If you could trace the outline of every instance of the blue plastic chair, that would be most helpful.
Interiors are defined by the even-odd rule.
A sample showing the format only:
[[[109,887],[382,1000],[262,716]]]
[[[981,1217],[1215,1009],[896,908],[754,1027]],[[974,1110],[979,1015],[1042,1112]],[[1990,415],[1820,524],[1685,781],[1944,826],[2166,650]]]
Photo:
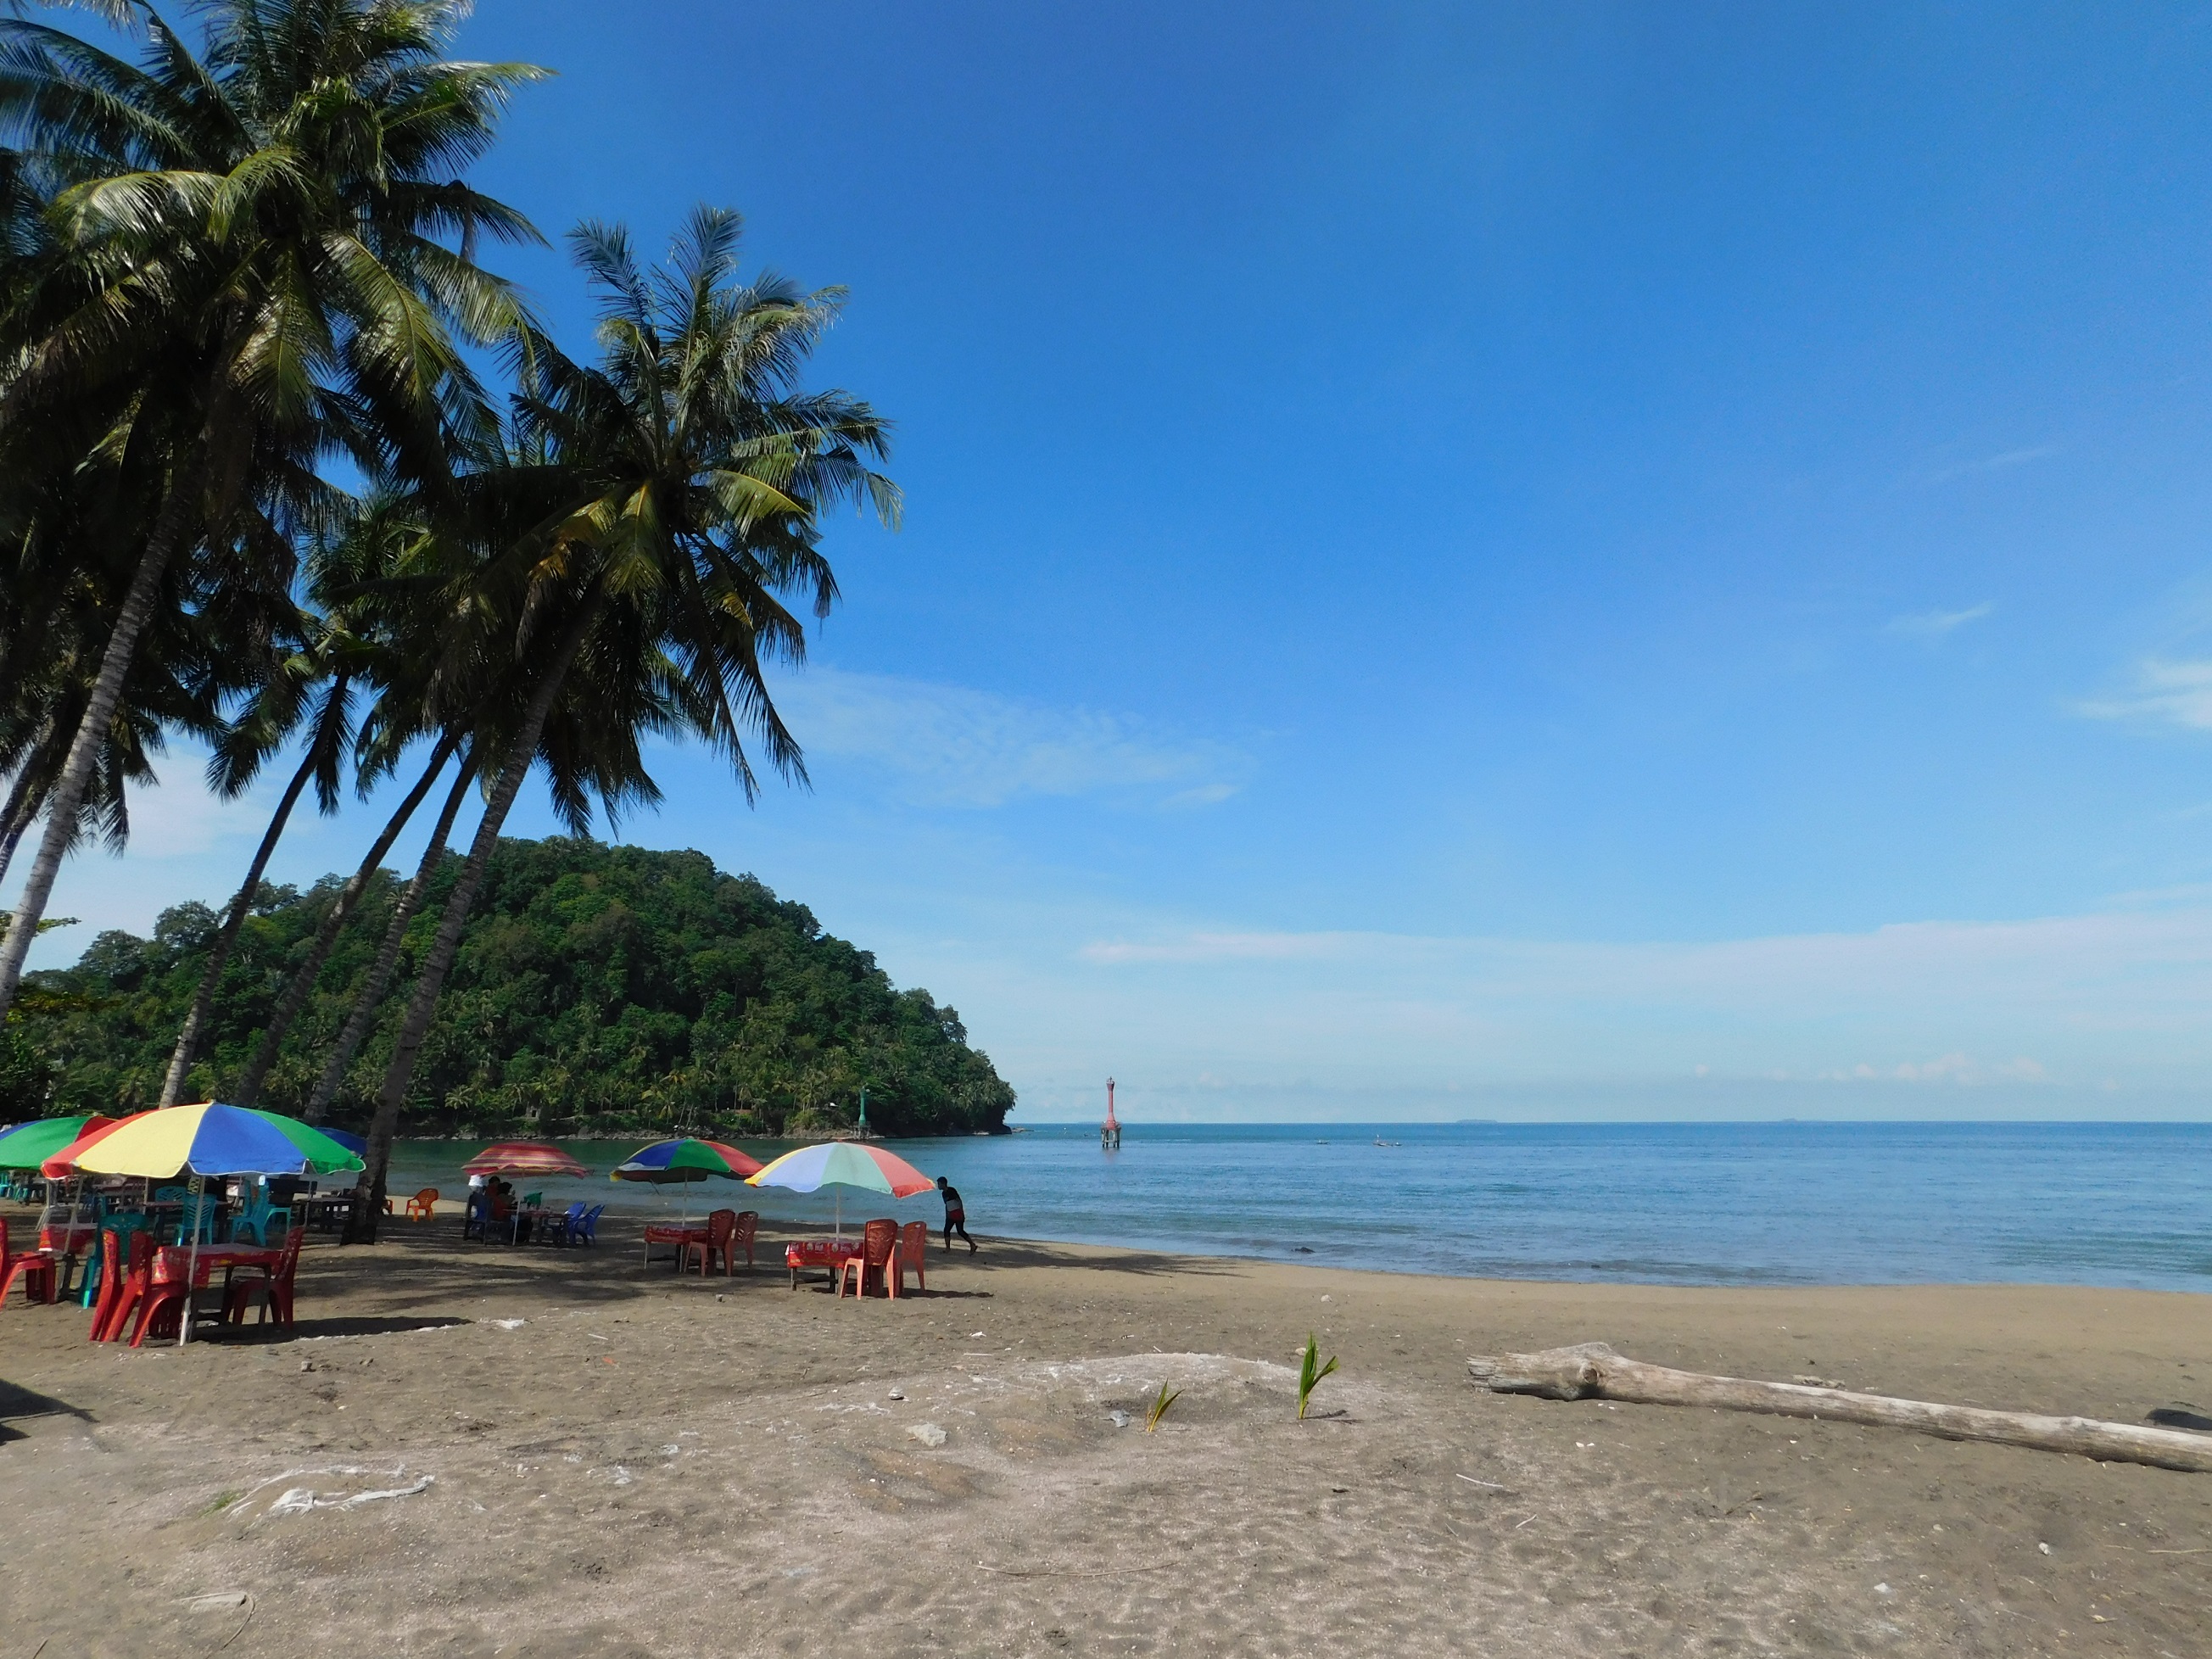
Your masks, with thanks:
[[[131,1234],[150,1228],[149,1219],[143,1212],[118,1211],[102,1218],[100,1224],[100,1231],[113,1231],[119,1235],[119,1258],[128,1261]],[[83,1273],[82,1305],[89,1309],[97,1298],[103,1267],[103,1253],[97,1242],[87,1261]]]
[[[489,1243],[490,1206],[489,1193],[482,1188],[471,1190],[465,1210],[464,1240],[472,1237]]]
[[[239,1242],[250,1230],[256,1243],[267,1248],[270,1223],[281,1220],[286,1231],[293,1224],[289,1206],[272,1204],[268,1198],[265,1177],[258,1183],[255,1196],[243,1205],[232,1221],[230,1230],[232,1242]]]
[[[593,1206],[568,1224],[568,1232],[569,1242],[596,1245],[596,1224],[605,1206],[602,1204]]]
[[[572,1204],[563,1214],[557,1218],[547,1218],[541,1222],[541,1242],[567,1244],[574,1242],[574,1231],[586,1212],[586,1206],[579,1200]]]
[[[170,1186],[156,1189],[152,1197],[156,1203],[174,1203],[184,1206],[185,1212],[179,1218],[174,1243],[188,1245],[196,1231],[201,1243],[215,1243],[213,1231],[217,1206],[216,1194],[204,1189],[197,1210],[193,1209],[191,1189],[181,1186]]]

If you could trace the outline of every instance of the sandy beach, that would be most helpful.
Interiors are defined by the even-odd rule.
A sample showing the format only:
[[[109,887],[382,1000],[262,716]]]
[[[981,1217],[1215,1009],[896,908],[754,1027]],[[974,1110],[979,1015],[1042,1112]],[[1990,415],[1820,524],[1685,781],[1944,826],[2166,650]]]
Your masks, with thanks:
[[[1704,1290],[1457,1280],[986,1240],[981,1255],[933,1253],[927,1295],[841,1304],[819,1275],[794,1293],[768,1236],[756,1271],[702,1281],[641,1264],[635,1226],[610,1221],[597,1252],[465,1247],[445,1217],[368,1249],[313,1246],[301,1261],[298,1332],[141,1351],[89,1346],[82,1310],[9,1304],[0,1315],[0,1656],[699,1654],[1819,1653],[2196,1656],[2212,1650],[2212,1478],[1844,1426],[1712,1413],[1496,1397],[1469,1385],[1467,1356],[1600,1339],[1648,1360],[1783,1380],[1808,1375],[1921,1398],[2139,1421],[2158,1407],[2212,1407],[2212,1298],[2023,1286]],[[1295,1354],[1310,1330],[1342,1365],[1294,1421]],[[1163,1380],[1183,1393],[1155,1435],[1141,1416]]]

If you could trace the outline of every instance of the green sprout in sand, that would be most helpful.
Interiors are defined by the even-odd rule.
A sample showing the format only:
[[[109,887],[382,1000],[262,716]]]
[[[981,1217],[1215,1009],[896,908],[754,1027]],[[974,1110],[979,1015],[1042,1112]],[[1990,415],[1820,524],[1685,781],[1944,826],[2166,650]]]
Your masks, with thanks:
[[[1170,1390],[1164,1381],[1155,1400],[1149,1410],[1145,1425],[1146,1432],[1149,1434],[1155,1431],[1169,1409],[1180,1395],[1180,1390]]]
[[[1337,1357],[1333,1356],[1324,1364],[1319,1364],[1317,1345],[1314,1334],[1310,1333],[1308,1342],[1302,1355],[1297,1394],[1297,1419],[1302,1421],[1306,1418],[1310,1394],[1320,1381],[1336,1370],[1338,1364]]]

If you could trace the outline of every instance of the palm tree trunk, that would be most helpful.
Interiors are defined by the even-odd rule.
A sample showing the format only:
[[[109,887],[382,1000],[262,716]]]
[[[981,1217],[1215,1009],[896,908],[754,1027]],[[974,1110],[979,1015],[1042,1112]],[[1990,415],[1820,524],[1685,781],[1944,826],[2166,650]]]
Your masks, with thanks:
[[[289,1030],[308,998],[347,921],[373,880],[384,857],[451,757],[456,741],[450,732],[441,737],[420,779],[401,802],[350,880],[341,891],[318,930],[306,960],[295,971],[274,1011],[234,1093],[236,1104],[253,1106]]]
[[[29,824],[35,820],[40,802],[33,781],[33,766],[27,761],[13,784],[4,809],[0,809],[0,881],[4,881],[6,871]]]
[[[47,823],[35,857],[0,947],[0,1018],[4,1018],[17,994],[26,959],[66,852],[76,831],[80,807],[90,782],[141,636],[153,616],[163,574],[184,538],[190,518],[197,465],[187,457],[178,467],[122,604],[90,697],[46,804]]]
[[[415,875],[394,911],[372,969],[356,1001],[346,1024],[303,1111],[305,1121],[319,1124],[324,1121],[350,1060],[366,1037],[392,979],[409,924],[419,910],[446,851],[446,843],[467,789],[477,773],[474,754],[465,759],[447,799]]]
[[[176,1104],[196,1054],[218,984],[266,867],[299,797],[313,776],[321,756],[312,743],[279,802],[210,949],[193,1001],[178,1036],[159,1103],[162,1108]]]
[[[447,974],[506,815],[533,763],[543,728],[566,676],[601,608],[602,598],[595,592],[585,600],[536,689],[473,839],[468,860],[448,901],[430,951],[421,969],[386,1077],[368,1139],[368,1148],[346,1236],[348,1242],[374,1243],[385,1196],[390,1153],[398,1116]]]

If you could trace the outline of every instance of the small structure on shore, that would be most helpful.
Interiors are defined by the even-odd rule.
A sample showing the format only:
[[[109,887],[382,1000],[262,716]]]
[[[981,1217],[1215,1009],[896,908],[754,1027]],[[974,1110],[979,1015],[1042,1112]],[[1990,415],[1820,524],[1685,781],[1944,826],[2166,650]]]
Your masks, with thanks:
[[[1121,1145],[1121,1129],[1115,1115],[1114,1097],[1115,1085],[1115,1080],[1109,1077],[1107,1083],[1108,1103],[1106,1118],[1101,1127],[1101,1140],[1102,1151],[1119,1151]]]
[[[857,1123],[854,1129],[832,1138],[840,1140],[872,1141],[884,1138],[869,1125],[866,1115],[867,1089],[864,1085],[860,1091]]]

